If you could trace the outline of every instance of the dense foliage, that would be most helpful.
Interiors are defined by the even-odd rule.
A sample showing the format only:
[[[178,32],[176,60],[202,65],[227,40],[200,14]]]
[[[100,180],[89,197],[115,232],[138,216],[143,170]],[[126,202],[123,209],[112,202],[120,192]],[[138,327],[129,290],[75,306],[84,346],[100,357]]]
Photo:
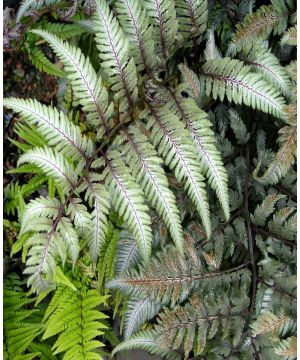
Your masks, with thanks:
[[[35,99],[4,98],[4,107],[18,118],[12,142],[18,151],[18,167],[9,171],[13,179],[5,188],[5,233],[6,271],[4,289],[4,359],[107,359],[122,351],[139,348],[167,359],[296,359],[296,51],[296,3],[292,0],[274,0],[262,5],[252,0],[100,0],[90,1],[24,0],[13,19],[10,9],[5,11],[5,47],[26,52],[36,69],[58,77],[60,92],[55,106],[42,104]]]

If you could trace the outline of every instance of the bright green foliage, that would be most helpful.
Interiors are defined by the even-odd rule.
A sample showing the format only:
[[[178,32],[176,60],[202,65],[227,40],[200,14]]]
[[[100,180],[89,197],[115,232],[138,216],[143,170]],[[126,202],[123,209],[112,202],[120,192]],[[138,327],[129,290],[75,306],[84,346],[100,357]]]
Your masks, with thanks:
[[[51,75],[53,75],[59,77],[65,77],[65,75],[64,71],[60,69],[47,58],[42,51],[38,48],[35,48],[30,51],[29,56],[30,59],[32,63],[39,71],[43,71]]]
[[[76,359],[103,359],[95,350],[105,344],[94,338],[103,334],[103,329],[107,328],[101,321],[108,317],[97,309],[101,304],[106,303],[107,297],[99,295],[95,290],[87,290],[84,285],[76,291],[62,286],[62,291],[58,288],[60,296],[58,300],[55,296],[50,303],[51,311],[46,313],[44,319],[46,329],[42,339],[46,339],[58,333],[58,337],[52,348],[54,354],[64,353],[63,360],[78,358]]]

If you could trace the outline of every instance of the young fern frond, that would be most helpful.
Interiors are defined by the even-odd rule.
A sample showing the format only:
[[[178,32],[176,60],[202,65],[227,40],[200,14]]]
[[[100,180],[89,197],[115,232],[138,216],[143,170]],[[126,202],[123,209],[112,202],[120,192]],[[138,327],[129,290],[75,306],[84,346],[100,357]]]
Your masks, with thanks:
[[[124,0],[116,2],[116,8],[119,21],[125,33],[131,40],[129,44],[129,55],[134,57],[137,68],[139,71],[144,70],[147,72],[153,70],[156,63],[154,48],[154,42],[152,38],[152,29],[146,10],[142,8],[140,2],[133,0]]]
[[[66,76],[65,72],[56,65],[51,62],[45,55],[42,50],[41,50],[37,47],[30,49],[29,54],[29,58],[34,66],[40,71],[45,72],[50,75],[51,75],[63,78]]]
[[[297,44],[297,27],[295,26],[290,28],[283,34],[283,35],[281,39],[281,45],[285,45],[296,46]]]
[[[189,39],[198,37],[206,30],[208,17],[207,0],[180,0],[175,2],[179,25],[179,31],[183,36],[184,40],[189,40]]]
[[[105,345],[96,338],[102,335],[106,325],[102,322],[108,316],[97,309],[101,304],[106,304],[107,297],[99,295],[98,291],[92,290],[87,290],[86,286],[82,285],[81,289],[74,291],[66,287],[62,287],[64,291],[60,291],[60,297],[59,302],[55,302],[50,314],[45,318],[46,331],[44,332],[43,339],[46,339],[54,335],[59,335],[52,349],[54,355],[64,353],[64,360],[79,359],[94,359],[101,360],[102,358],[97,352],[98,348]]]
[[[123,31],[113,14],[105,0],[100,0],[97,4],[96,10],[93,17],[96,36],[95,40],[99,51],[99,56],[101,60],[101,67],[106,75],[110,84],[112,85],[112,90],[115,94],[115,100],[120,100],[120,111],[125,112],[137,101],[137,76],[136,69],[133,58],[129,59],[128,52],[128,40],[125,36]]]
[[[148,214],[148,208],[145,204],[142,190],[136,182],[129,170],[120,159],[120,153],[113,151],[107,155],[107,166],[103,174],[105,178],[107,187],[112,197],[112,204],[115,209],[123,219],[134,236],[138,244],[140,253],[143,259],[146,261],[148,260],[151,252],[152,239],[151,224],[151,220]]]
[[[222,56],[219,50],[216,45],[215,40],[214,32],[213,30],[209,30],[207,31],[208,35],[206,43],[206,47],[204,51],[205,59],[206,61],[211,60],[222,58]]]
[[[221,204],[226,218],[228,221],[230,214],[228,192],[228,182],[226,170],[222,162],[220,154],[215,145],[215,141],[209,120],[207,114],[199,108],[193,99],[187,99],[178,94],[171,92],[171,99],[174,103],[173,107],[174,111],[184,123],[191,136],[193,141],[196,146],[199,162],[203,175],[207,177],[210,185],[216,193]]]
[[[8,98],[3,101],[5,107],[9,108],[20,114],[22,118],[31,125],[35,125],[37,130],[47,142],[49,146],[54,146],[56,151],[73,160],[78,161],[86,159],[94,152],[94,146],[92,141],[81,133],[81,131],[79,127],[73,124],[63,112],[49,106],[44,105],[35,100],[26,100],[14,98]]]
[[[163,169],[161,166],[163,163],[162,159],[158,156],[156,151],[153,146],[143,134],[137,126],[135,126],[121,132],[121,138],[117,143],[122,144],[122,139],[127,142],[123,146],[123,152],[136,180],[144,190],[146,196],[158,213],[163,219],[166,224],[175,243],[181,253],[183,250],[183,232],[180,221],[179,210],[177,209],[175,197],[169,187],[168,181]]]
[[[208,207],[207,195],[205,190],[204,179],[201,173],[201,168],[197,160],[197,155],[190,135],[178,117],[171,112],[168,106],[164,106],[158,109],[151,108],[149,115],[146,115],[147,119],[147,127],[151,132],[151,140],[155,147],[157,147],[158,152],[162,157],[171,170],[173,170],[176,178],[179,182],[183,182],[185,190],[195,205],[203,223],[206,232],[209,238],[211,231],[210,216]]]
[[[57,55],[65,65],[65,70],[67,73],[75,95],[83,107],[83,109],[87,114],[87,120],[91,125],[98,126],[100,118],[103,129],[107,134],[109,131],[109,118],[113,112],[112,104],[109,104],[107,91],[103,86],[101,77],[98,77],[89,59],[84,56],[80,49],[70,45],[56,36],[44,30],[32,30],[32,32],[44,38],[50,45]],[[101,132],[98,132],[98,137],[101,137]]]
[[[158,48],[158,55],[162,54],[163,60],[164,58],[165,63],[172,53],[174,49],[174,45],[176,37],[178,30],[178,21],[176,17],[175,3],[171,0],[143,0],[143,5],[146,9],[151,23],[153,26],[153,38],[155,42],[156,48]]]
[[[208,96],[212,93],[214,99],[220,98],[223,102],[225,95],[231,103],[231,101],[237,104],[243,103],[246,105],[251,107],[273,115],[277,117],[283,117],[283,112],[284,100],[279,93],[272,85],[265,81],[257,74],[250,72],[250,67],[245,65],[241,61],[228,58],[221,59],[207,61],[202,68],[203,74],[200,78],[201,84]]]

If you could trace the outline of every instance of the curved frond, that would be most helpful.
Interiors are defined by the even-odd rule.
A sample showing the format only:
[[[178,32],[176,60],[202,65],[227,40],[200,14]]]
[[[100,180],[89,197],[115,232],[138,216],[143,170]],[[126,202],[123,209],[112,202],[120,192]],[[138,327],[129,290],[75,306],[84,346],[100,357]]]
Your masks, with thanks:
[[[203,74],[200,79],[207,95],[213,94],[212,95],[215,100],[219,97],[222,102],[226,94],[229,101],[238,104],[244,103],[246,105],[251,107],[273,115],[279,117],[283,116],[283,107],[285,103],[279,92],[269,83],[261,79],[260,75],[250,72],[250,66],[245,66],[241,61],[228,58],[222,58],[224,59],[211,60],[206,62],[203,67]]]
[[[63,0],[23,0],[22,3],[18,9],[18,11],[16,17],[16,22],[18,22],[31,11],[38,11],[45,7],[50,6],[52,6],[57,3],[59,3]]]
[[[65,156],[77,161],[88,158],[94,152],[94,146],[92,141],[81,133],[80,128],[72,123],[64,113],[52,107],[44,105],[35,100],[27,99],[8,98],[3,101],[5,107],[9,108],[20,114],[22,118],[30,124],[35,125],[38,131],[46,140],[49,146],[55,146],[56,151],[59,152]]]
[[[120,233],[119,238],[117,249],[116,271],[116,275],[122,274],[123,272],[127,270],[141,261],[136,240],[126,231],[122,230]]]
[[[112,113],[112,105],[109,105],[108,100],[108,95],[107,91],[103,85],[101,77],[97,76],[95,71],[92,66],[89,59],[85,57],[79,48],[73,46],[62,40],[55,35],[43,30],[32,30],[32,32],[42,37],[47,41],[58,56],[65,65],[65,70],[68,74],[68,79],[69,79],[75,94],[87,115],[87,119],[89,123],[96,126],[99,125],[99,118],[104,129],[108,134],[109,128],[109,118]]]

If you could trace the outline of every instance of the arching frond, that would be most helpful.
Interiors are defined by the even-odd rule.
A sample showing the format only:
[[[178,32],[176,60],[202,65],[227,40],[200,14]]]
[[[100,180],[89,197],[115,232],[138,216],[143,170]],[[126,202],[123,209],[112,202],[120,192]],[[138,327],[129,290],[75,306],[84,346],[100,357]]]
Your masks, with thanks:
[[[42,72],[46,72],[47,74],[63,78],[66,75],[65,72],[56,65],[52,63],[44,53],[44,52],[37,47],[35,47],[29,50],[29,58],[32,63],[38,70]]]
[[[275,353],[285,360],[293,360],[297,359],[297,338],[294,336],[292,336],[279,342],[275,349]]]
[[[93,16],[94,24],[96,35],[95,39],[99,50],[99,56],[102,61],[101,66],[106,74],[114,92],[115,92],[115,99],[120,99],[120,111],[125,112],[137,99],[137,79],[136,68],[132,57],[129,61],[128,52],[128,40],[125,36],[122,29],[113,14],[105,0],[99,0],[97,4],[96,10]]]
[[[136,240],[127,232],[127,231],[123,230],[120,232],[117,250],[116,271],[116,275],[122,274],[123,272],[128,271],[131,267],[135,265],[141,261]]]
[[[150,113],[147,117],[147,128],[151,130],[151,140],[166,163],[174,173],[178,181],[183,182],[185,189],[198,210],[207,234],[209,238],[211,231],[210,216],[208,206],[207,195],[205,190],[204,179],[201,173],[201,168],[197,160],[198,158],[190,135],[178,118],[171,112],[166,105],[157,110],[152,108]]]
[[[91,140],[82,134],[80,128],[72,123],[63,112],[49,106],[44,105],[35,100],[31,100],[12,98],[8,98],[3,101],[5,107],[9,108],[20,114],[22,118],[30,124],[35,125],[40,134],[45,138],[49,146],[55,146],[56,151],[73,160],[80,160],[88,158],[94,152],[94,146]]]
[[[280,95],[280,94],[272,85],[265,81],[258,74],[250,73],[250,66],[244,66],[242,62],[228,58],[221,59],[207,61],[203,67],[203,74],[200,78],[202,85],[205,89],[207,95],[213,94],[212,95],[215,100],[218,96],[222,102],[226,94],[229,101],[238,104],[244,103],[246,105],[251,107],[271,114],[278,117],[283,116],[283,110],[284,100]]]
[[[283,34],[283,35],[281,39],[281,44],[284,45],[296,46],[297,44],[297,27],[295,26],[290,28]]]
[[[62,40],[55,35],[43,30],[32,30],[32,32],[42,37],[47,41],[64,64],[69,79],[75,94],[87,115],[87,119],[89,123],[96,126],[99,125],[99,120],[104,129],[108,134],[109,128],[109,118],[112,113],[112,105],[109,104],[107,91],[103,85],[101,77],[98,77],[89,60],[89,59],[84,56],[80,49],[73,46]]]
[[[18,165],[23,165],[21,164],[28,163],[33,164],[37,166],[48,176],[54,178],[65,193],[67,193],[75,186],[77,177],[73,167],[66,160],[61,153],[59,153],[49,148],[45,147],[46,148],[36,148],[33,150],[27,151],[25,154],[21,155],[18,161]]]
[[[129,229],[134,236],[138,244],[140,253],[143,259],[147,261],[149,258],[151,252],[152,236],[150,224],[151,224],[151,220],[147,212],[148,208],[144,203],[143,194],[142,190],[136,182],[130,173],[129,170],[120,159],[120,154],[116,152],[110,152],[108,156],[107,167],[105,171],[106,185],[112,197],[112,203],[115,209],[124,220]]]
[[[23,0],[22,3],[18,9],[18,11],[16,17],[16,22],[18,22],[23,18],[21,17],[27,16],[28,12],[33,11],[38,11],[47,6],[52,6],[57,3],[59,3],[63,0]]]
[[[118,13],[118,18],[125,33],[131,40],[129,43],[129,55],[134,57],[138,69],[148,72],[154,68],[156,62],[154,48],[154,42],[152,38],[152,30],[146,10],[142,7],[140,2],[135,0],[124,0],[116,2],[116,9]]]
[[[270,312],[264,312],[259,316],[255,322],[251,324],[252,334],[255,337],[267,333],[278,334],[276,335],[284,334],[294,326],[294,321],[287,316],[283,314],[278,316]]]
[[[168,180],[161,166],[163,163],[162,159],[158,157],[156,150],[148,140],[142,133],[136,125],[123,132],[122,138],[127,142],[123,146],[123,151],[131,169],[134,177],[144,190],[146,196],[158,213],[164,220],[179,251],[183,252],[183,233],[180,221],[179,212],[176,205],[175,196],[169,188]]]
[[[204,51],[205,59],[206,61],[210,60],[214,60],[222,57],[222,56],[219,50],[216,45],[215,40],[214,31],[212,30],[208,30],[207,33],[208,34],[207,37],[206,46]]]

